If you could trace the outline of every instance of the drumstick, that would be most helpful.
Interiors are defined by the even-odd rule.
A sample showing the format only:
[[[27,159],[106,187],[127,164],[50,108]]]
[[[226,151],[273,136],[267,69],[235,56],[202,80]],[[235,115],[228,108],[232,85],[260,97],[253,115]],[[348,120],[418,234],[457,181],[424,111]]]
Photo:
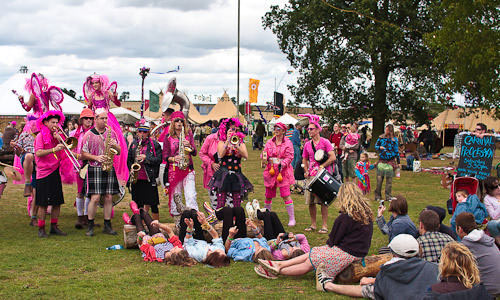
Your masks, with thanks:
[[[21,170],[21,168],[10,165],[0,162],[0,166],[1,165],[5,167],[10,167],[15,168]]]

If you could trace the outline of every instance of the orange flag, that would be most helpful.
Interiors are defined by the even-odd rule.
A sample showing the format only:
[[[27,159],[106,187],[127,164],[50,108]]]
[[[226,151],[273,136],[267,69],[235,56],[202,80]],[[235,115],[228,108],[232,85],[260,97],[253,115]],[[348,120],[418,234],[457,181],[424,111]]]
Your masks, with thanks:
[[[257,103],[258,93],[258,87],[260,82],[259,80],[250,78],[249,81],[249,102],[252,103]]]

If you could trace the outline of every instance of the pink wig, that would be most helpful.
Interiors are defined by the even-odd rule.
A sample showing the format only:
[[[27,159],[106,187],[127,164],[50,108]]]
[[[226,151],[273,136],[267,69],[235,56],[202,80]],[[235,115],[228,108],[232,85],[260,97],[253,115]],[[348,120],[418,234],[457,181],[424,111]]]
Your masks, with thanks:
[[[224,141],[227,139],[227,131],[231,125],[235,125],[237,127],[243,126],[242,125],[238,118],[228,118],[224,120],[220,123],[218,134],[219,140]],[[243,139],[245,135],[242,132],[243,137]],[[242,139],[241,136],[240,139]]]
[[[302,117],[307,117],[309,119],[309,123],[314,124],[321,132],[322,130],[322,128],[319,123],[320,119],[321,118],[317,115],[311,114],[300,114],[297,116]]]

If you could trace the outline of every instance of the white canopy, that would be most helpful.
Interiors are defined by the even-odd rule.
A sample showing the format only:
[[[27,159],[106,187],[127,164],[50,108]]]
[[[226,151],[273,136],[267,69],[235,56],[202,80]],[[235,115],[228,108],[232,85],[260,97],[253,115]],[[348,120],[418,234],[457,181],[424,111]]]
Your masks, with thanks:
[[[114,114],[118,121],[121,121],[127,124],[133,124],[138,121],[140,120],[140,114],[134,111],[121,107],[118,107],[110,109],[110,112]],[[143,117],[150,122],[152,119],[146,116]]]
[[[16,90],[19,95],[23,95],[25,100],[29,99],[29,94],[24,89],[26,80],[31,74],[16,73],[0,85],[0,114],[4,116],[24,116],[28,114],[22,107],[16,96],[12,92],[12,90]],[[81,103],[69,95],[64,93],[64,99],[61,105],[64,114],[69,115],[79,115],[85,106]]]
[[[285,114],[278,118],[270,121],[269,124],[275,124],[280,122],[286,125],[293,124],[291,125],[295,125],[298,121],[298,120],[294,118],[287,113],[285,113]]]

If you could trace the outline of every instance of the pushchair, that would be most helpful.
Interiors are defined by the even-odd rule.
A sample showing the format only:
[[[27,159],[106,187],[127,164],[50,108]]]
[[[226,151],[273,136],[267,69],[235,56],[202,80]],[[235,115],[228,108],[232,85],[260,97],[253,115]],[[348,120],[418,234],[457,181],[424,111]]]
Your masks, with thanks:
[[[469,195],[477,195],[478,190],[479,186],[479,180],[473,177],[456,177],[453,181],[450,191],[450,198],[447,202],[447,206],[448,212],[451,216],[454,213],[457,203],[455,192],[462,189],[467,191]]]

